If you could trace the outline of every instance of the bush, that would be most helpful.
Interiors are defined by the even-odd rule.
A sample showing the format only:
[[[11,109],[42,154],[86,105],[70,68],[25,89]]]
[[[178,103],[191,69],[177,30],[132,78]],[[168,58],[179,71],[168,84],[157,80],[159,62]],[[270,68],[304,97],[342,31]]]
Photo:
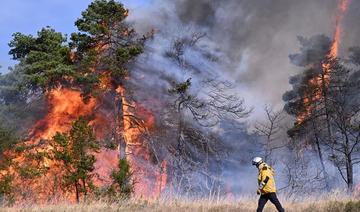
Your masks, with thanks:
[[[134,191],[134,182],[132,178],[133,174],[131,170],[130,169],[130,165],[126,159],[120,159],[118,163],[118,169],[112,171],[112,172],[110,176],[112,180],[112,184],[111,185],[106,187],[98,188],[95,193],[96,198],[100,200],[104,200],[104,199],[109,202],[116,202],[128,200],[130,198]]]
[[[347,212],[356,212],[360,211],[360,201],[349,201],[349,202],[345,204],[345,206],[344,211]]]

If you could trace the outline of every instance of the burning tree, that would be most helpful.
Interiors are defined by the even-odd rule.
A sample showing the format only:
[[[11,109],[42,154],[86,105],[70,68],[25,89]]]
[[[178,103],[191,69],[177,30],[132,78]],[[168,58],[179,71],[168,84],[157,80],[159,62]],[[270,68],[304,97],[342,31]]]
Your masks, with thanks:
[[[296,114],[297,118],[294,128],[289,131],[289,135],[304,139],[309,144],[314,144],[316,150],[317,150],[321,165],[323,174],[326,181],[327,175],[324,163],[325,159],[330,159],[335,164],[348,186],[349,190],[352,190],[353,183],[352,176],[352,166],[355,162],[352,158],[352,154],[356,154],[358,142],[356,129],[358,113],[359,102],[358,101],[358,71],[355,69],[351,70],[348,65],[336,58],[328,58],[320,64],[326,64],[326,72],[322,71],[324,66],[316,68],[312,67],[307,70],[296,86],[294,90],[284,95],[284,99],[288,101],[285,109],[291,114]],[[338,155],[340,151],[343,155],[339,160]],[[346,177],[343,173],[342,166],[346,171]]]
[[[302,67],[306,67],[305,71],[301,74],[294,76],[290,79],[290,83],[293,85],[293,90],[284,94],[283,98],[286,102],[285,109],[290,115],[294,115],[296,118],[296,122],[293,128],[288,132],[291,137],[297,137],[304,140],[305,147],[308,143],[314,146],[317,153],[321,165],[321,169],[325,182],[325,186],[328,187],[328,183],[327,174],[324,163],[324,159],[322,146],[322,142],[324,142],[331,137],[329,129],[328,103],[327,92],[328,90],[324,83],[321,83],[324,78],[324,73],[322,67],[323,58],[325,57],[330,48],[331,44],[330,39],[322,35],[321,35],[306,39],[299,36],[299,42],[303,45],[301,54],[290,55],[290,58],[293,63]]]
[[[32,196],[41,200],[51,198],[48,192],[56,193],[60,184],[56,182],[57,176],[55,162],[46,157],[53,149],[49,142],[57,134],[55,141],[66,140],[60,133],[70,130],[72,122],[81,116],[93,117],[90,123],[95,130],[95,136],[97,140],[109,140],[116,143],[117,150],[108,150],[105,143],[96,155],[97,161],[93,172],[98,174],[81,178],[83,190],[76,192],[78,194],[86,190],[89,186],[88,182],[83,182],[96,177],[96,185],[111,183],[110,172],[117,167],[119,158],[120,145],[123,158],[129,158],[128,149],[135,138],[122,139],[130,132],[134,122],[129,108],[133,108],[125,98],[125,82],[128,74],[126,65],[142,52],[142,40],[135,39],[135,31],[124,21],[129,13],[122,4],[112,1],[98,0],[91,3],[76,22],[79,32],[72,34],[70,44],[65,36],[49,27],[44,28],[35,36],[15,33],[9,45],[11,49],[9,53],[16,59],[20,61],[21,73],[24,79],[20,85],[24,88],[29,88],[25,92],[25,100],[30,102],[36,97],[44,97],[48,111],[46,115],[31,128],[27,141],[16,147],[22,150],[17,156],[15,151],[7,153],[13,157],[14,164],[11,173],[20,171],[27,176],[31,176],[30,185],[27,189],[40,194]],[[42,188],[38,182],[45,178],[50,180],[54,190]],[[139,169],[134,165],[135,158],[131,162],[132,168]],[[79,185],[78,181],[73,181],[73,185]],[[86,170],[91,171],[91,163]]]
[[[133,172],[131,169],[130,165],[126,159],[120,159],[119,162],[118,166],[118,170],[114,170],[111,174],[111,177],[113,181],[113,183],[110,187],[108,191],[110,195],[118,197],[122,199],[126,198],[125,199],[129,198],[134,191],[134,187]]]
[[[55,135],[50,143],[52,150],[50,154],[50,159],[61,162],[60,168],[64,170],[63,176],[61,176],[61,182],[65,190],[75,190],[76,197],[76,201],[80,202],[80,194],[83,194],[85,202],[88,192],[94,189],[93,180],[93,172],[95,168],[94,165],[96,161],[95,153],[99,150],[100,146],[96,139],[92,128],[84,117],[81,117],[74,122],[69,133],[58,133]]]
[[[14,189],[12,184],[13,180],[13,176],[12,175],[7,173],[9,166],[10,161],[11,159],[6,157],[4,154],[5,151],[10,148],[17,143],[17,138],[14,137],[13,132],[1,126],[0,129],[0,145],[1,143],[0,149],[1,153],[0,154],[0,196],[1,202],[6,203],[6,202],[11,203],[14,201]]]
[[[75,23],[80,32],[71,34],[71,41],[70,46],[74,51],[72,56],[78,73],[77,80],[83,88],[84,95],[92,94],[96,94],[98,89],[110,89],[114,92],[119,86],[124,84],[124,80],[128,75],[126,65],[133,59],[142,52],[142,47],[140,41],[134,39],[135,35],[135,31],[123,21],[128,15],[128,11],[120,4],[114,1],[97,0],[91,3],[87,9],[82,13],[82,17],[77,20]]]
[[[94,137],[100,142],[100,149],[94,154],[97,160],[86,167],[86,171],[94,170],[88,175],[74,179],[66,186],[73,186],[78,191],[76,199],[80,200],[80,194],[88,191],[92,180],[97,187],[112,184],[112,180],[117,179],[119,183],[113,184],[116,191],[121,191],[124,183],[113,170],[121,171],[118,163],[126,159],[129,163],[130,171],[135,180],[134,191],[139,196],[157,197],[167,183],[169,170],[168,166],[176,156],[181,155],[189,162],[182,167],[190,167],[190,171],[202,166],[201,175],[206,177],[206,188],[213,193],[215,178],[208,173],[217,172],[210,169],[211,160],[217,160],[220,155],[219,138],[207,130],[227,118],[238,119],[245,117],[249,112],[245,107],[243,101],[231,93],[232,85],[225,81],[217,80],[215,76],[204,79],[201,83],[205,88],[200,95],[187,88],[165,94],[169,99],[159,101],[165,112],[174,112],[171,117],[182,117],[179,124],[175,119],[167,127],[173,124],[178,125],[175,142],[169,145],[165,145],[154,139],[158,129],[156,124],[164,120],[156,120],[157,116],[144,104],[137,102],[129,82],[133,74],[128,71],[131,63],[143,50],[143,45],[147,37],[139,38],[130,25],[125,22],[129,12],[122,5],[113,0],[94,0],[75,23],[79,31],[71,34],[69,42],[66,36],[49,27],[42,28],[36,36],[15,33],[10,44],[12,57],[20,62],[19,69],[16,69],[23,80],[20,84],[21,92],[15,93],[23,98],[23,103],[38,101],[42,103],[45,111],[29,131],[23,142],[7,153],[13,163],[8,172],[15,175],[13,184],[20,189],[18,197],[43,201],[65,196],[62,187],[65,183],[58,179],[62,177],[61,166],[73,170],[67,174],[75,177],[74,165],[52,155],[71,155],[71,144],[76,142],[65,132],[71,131],[71,124],[81,116],[91,117],[90,124],[94,131]],[[168,58],[178,57],[178,65],[194,72],[198,71],[185,60],[180,59],[185,49],[195,47],[197,43],[205,34],[194,34],[191,39],[185,38],[175,42],[173,54],[168,54]],[[9,102],[11,100],[5,92],[1,97],[1,101]],[[179,79],[171,79],[175,88],[182,83]],[[59,145],[63,142],[69,144],[57,152]],[[178,105],[174,111],[173,104],[166,105],[170,102]],[[195,119],[195,123],[189,118],[189,114]],[[172,131],[168,129],[169,135],[173,136]],[[28,185],[20,188],[21,183]],[[156,148],[162,145],[166,148]],[[181,179],[185,175],[179,175]]]
[[[352,48],[353,53],[351,57],[353,65],[346,63],[338,58],[338,50],[339,46],[341,29],[340,25],[344,12],[346,11],[348,2],[344,0],[340,2],[336,22],[336,27],[333,42],[323,36],[318,36],[307,39],[300,38],[300,41],[303,45],[301,54],[290,55],[290,59],[299,66],[307,67],[304,73],[294,77],[290,81],[293,86],[293,90],[284,94],[284,100],[287,102],[285,108],[288,113],[293,115],[297,118],[294,127],[289,131],[289,135],[295,137],[300,138],[305,142],[305,146],[309,144],[313,145],[318,154],[324,179],[326,183],[326,186],[329,190],[329,180],[324,161],[328,159],[333,162],[338,169],[341,176],[346,183],[350,192],[353,188],[353,165],[357,163],[352,157],[357,154],[358,138],[357,128],[358,122],[358,109],[359,105],[358,98],[358,69],[349,67],[356,65],[356,48]]]

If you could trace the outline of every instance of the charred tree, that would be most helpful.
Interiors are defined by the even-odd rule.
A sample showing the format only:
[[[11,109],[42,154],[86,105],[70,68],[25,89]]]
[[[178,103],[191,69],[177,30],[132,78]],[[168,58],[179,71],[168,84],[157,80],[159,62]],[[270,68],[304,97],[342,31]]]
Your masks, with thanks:
[[[202,187],[197,189],[199,192],[205,189],[208,195],[212,196],[216,193],[215,189],[219,189],[220,177],[212,170],[211,161],[214,161],[217,165],[216,158],[222,158],[225,153],[220,151],[221,141],[218,137],[211,135],[211,129],[226,119],[233,120],[238,120],[246,117],[252,110],[246,108],[243,100],[234,95],[231,91],[234,87],[232,83],[218,79],[210,74],[206,76],[200,73],[207,73],[207,70],[201,70],[192,65],[185,56],[185,52],[190,49],[198,50],[198,42],[206,35],[201,33],[194,33],[191,35],[175,40],[170,50],[166,52],[166,56],[171,60],[183,71],[192,75],[201,81],[194,85],[191,77],[184,81],[172,78],[167,79],[173,86],[169,89],[170,99],[169,104],[172,108],[169,109],[176,120],[172,120],[172,125],[176,126],[176,145],[172,146],[170,152],[173,152],[173,165],[175,172],[173,182],[178,193],[189,194],[194,194],[195,189],[190,187],[195,186],[191,180],[194,175],[201,175],[206,183]]]
[[[331,98],[331,121],[335,135],[334,140],[329,143],[331,151],[330,159],[338,169],[341,176],[347,185],[348,191],[353,191],[354,185],[354,165],[358,163],[357,155],[359,154],[360,146],[360,133],[359,128],[360,124],[359,120],[360,110],[360,98],[359,94],[360,86],[360,75],[358,70],[351,69],[338,60],[331,61],[331,77],[329,90],[329,94]]]
[[[299,37],[300,44],[302,45],[300,54],[289,55],[291,62],[300,67],[305,67],[305,70],[301,74],[291,77],[290,82],[294,88],[290,91],[286,92],[283,96],[283,100],[286,102],[285,107],[285,111],[296,118],[294,125],[295,126],[288,131],[289,136],[303,143],[304,148],[309,145],[313,146],[314,150],[317,152],[322,171],[323,177],[325,181],[325,189],[330,190],[328,175],[325,167],[324,156],[325,151],[323,147],[332,140],[331,128],[330,127],[329,107],[328,86],[329,74],[328,70],[324,68],[324,65],[327,61],[327,56],[331,50],[331,43],[330,39],[322,35],[318,35],[307,39]]]
[[[265,140],[262,144],[263,147],[265,151],[264,155],[264,160],[269,164],[273,166],[275,162],[273,157],[272,156],[274,150],[279,149],[285,147],[285,145],[281,143],[279,143],[280,137],[279,139],[279,135],[281,132],[281,122],[283,118],[282,110],[274,111],[271,107],[267,106],[266,105],[264,109],[266,116],[266,120],[262,122],[257,122],[255,126],[255,132],[259,135],[265,138]]]

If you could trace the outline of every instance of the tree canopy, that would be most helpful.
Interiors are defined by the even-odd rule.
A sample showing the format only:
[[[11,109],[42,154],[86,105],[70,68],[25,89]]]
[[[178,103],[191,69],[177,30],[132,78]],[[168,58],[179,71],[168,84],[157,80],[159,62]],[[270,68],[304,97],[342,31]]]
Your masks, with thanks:
[[[29,35],[25,35],[21,33],[14,33],[13,38],[9,44],[11,49],[9,52],[13,57],[14,59],[19,60],[24,67],[25,81],[26,86],[35,90],[39,88],[45,91],[57,87],[63,82],[67,80],[67,77],[73,75],[74,71],[70,57],[70,49],[66,42],[67,40],[63,34],[49,27],[45,27],[38,32],[36,37]]]
[[[75,190],[77,202],[79,202],[81,193],[83,193],[85,199],[89,190],[93,190],[94,186],[92,181],[93,179],[93,172],[95,168],[94,165],[96,161],[94,153],[98,151],[100,147],[94,135],[93,128],[89,126],[89,122],[85,117],[81,117],[74,122],[69,133],[57,133],[53,138],[51,145],[53,148],[53,159],[61,162],[65,171],[64,175],[63,184],[64,188],[71,190]]]

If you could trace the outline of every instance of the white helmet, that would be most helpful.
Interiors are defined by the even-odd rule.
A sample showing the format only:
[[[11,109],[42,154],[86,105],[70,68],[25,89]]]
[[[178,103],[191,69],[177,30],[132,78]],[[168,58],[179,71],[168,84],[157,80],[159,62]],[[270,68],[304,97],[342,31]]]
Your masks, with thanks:
[[[252,165],[258,165],[262,163],[263,161],[261,157],[254,157],[252,160]]]

